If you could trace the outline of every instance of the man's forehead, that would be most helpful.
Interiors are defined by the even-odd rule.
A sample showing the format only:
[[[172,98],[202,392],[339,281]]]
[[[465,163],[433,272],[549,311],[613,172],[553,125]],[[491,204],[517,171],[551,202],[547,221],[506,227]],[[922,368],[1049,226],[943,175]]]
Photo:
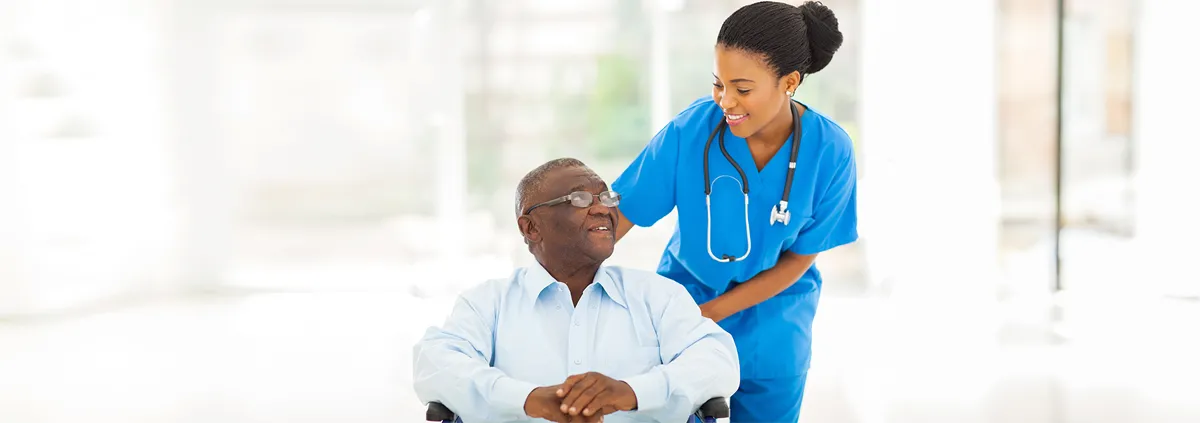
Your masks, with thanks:
[[[590,168],[576,166],[567,168],[556,169],[548,174],[547,177],[549,183],[545,185],[547,189],[553,191],[550,195],[562,195],[566,192],[559,192],[578,187],[601,186],[605,185],[604,181],[594,172]]]

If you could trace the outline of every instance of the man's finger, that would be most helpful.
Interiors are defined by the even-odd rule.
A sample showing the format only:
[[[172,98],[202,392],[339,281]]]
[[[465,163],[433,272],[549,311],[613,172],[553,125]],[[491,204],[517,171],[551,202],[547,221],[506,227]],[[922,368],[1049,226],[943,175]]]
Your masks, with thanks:
[[[606,383],[594,383],[586,389],[573,401],[566,403],[569,405],[568,412],[573,415],[577,415],[582,412],[586,405],[592,402],[592,400],[606,391]]]
[[[564,415],[561,413],[553,412],[550,410],[545,410],[545,412],[539,413],[536,415],[530,415],[531,417],[545,419],[545,420],[557,423],[570,423],[570,420],[564,419]]]
[[[569,416],[571,420],[568,422],[573,423],[595,423],[601,421],[599,417],[570,416]]]
[[[603,422],[603,417],[609,414],[616,413],[614,412],[621,411],[613,407],[609,406],[605,406],[600,408],[599,410],[593,410],[593,418],[599,417]]]
[[[587,403],[583,405],[581,414],[585,416],[592,416],[597,414],[604,406],[610,396],[609,392],[605,392],[598,395]]]
[[[556,393],[559,398],[565,398],[569,393],[572,387],[581,380],[585,378],[587,374],[576,374],[568,377],[560,386]]]
[[[571,423],[575,420],[572,417],[564,413],[556,412],[552,412],[550,418],[547,419],[559,423]]]
[[[611,414],[619,410],[613,405],[615,393],[610,390],[606,390],[597,396],[591,401],[583,406],[582,414],[586,416],[601,415]]]
[[[559,411],[551,406],[543,409],[539,408],[537,412],[530,415],[531,417],[544,419],[556,423],[571,423],[570,417]]]
[[[594,416],[579,416],[580,421],[584,423],[598,423],[603,422],[605,416],[601,415]]]
[[[594,385],[598,382],[598,377],[586,376],[583,379],[575,383],[573,387],[569,389],[568,395],[564,399],[560,408],[560,410],[565,413],[569,412],[570,407],[584,391]]]

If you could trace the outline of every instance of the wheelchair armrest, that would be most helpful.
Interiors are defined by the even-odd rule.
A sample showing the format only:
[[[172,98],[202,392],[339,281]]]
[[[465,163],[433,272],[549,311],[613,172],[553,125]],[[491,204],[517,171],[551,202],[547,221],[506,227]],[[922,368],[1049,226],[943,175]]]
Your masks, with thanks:
[[[719,419],[728,418],[730,413],[729,407],[727,401],[722,397],[715,397],[703,403],[697,412],[697,416],[701,418],[715,418]],[[427,407],[426,416],[426,421],[433,422],[455,421],[456,414],[439,402],[430,402]]]
[[[439,402],[430,402],[427,407],[426,414],[426,421],[433,422],[452,422],[456,420],[456,414],[445,406]]]
[[[730,414],[729,406],[724,397],[715,397],[705,402],[697,412],[697,416],[701,418],[714,418],[721,419],[728,418]]]

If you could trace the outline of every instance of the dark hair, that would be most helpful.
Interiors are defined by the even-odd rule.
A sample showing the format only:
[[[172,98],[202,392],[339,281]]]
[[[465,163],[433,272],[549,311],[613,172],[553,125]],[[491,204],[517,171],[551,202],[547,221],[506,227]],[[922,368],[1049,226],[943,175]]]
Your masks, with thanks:
[[[843,36],[838,28],[838,22],[832,10],[818,2],[807,2],[799,6],[773,1],[761,1],[741,7],[724,21],[717,38],[717,45],[763,55],[768,65],[776,71],[776,76],[781,77],[797,70],[802,76],[815,73],[826,67],[843,42]]]
[[[518,217],[523,214],[526,202],[539,191],[543,189],[547,178],[547,174],[557,169],[581,167],[586,168],[587,166],[579,160],[572,158],[559,158],[547,162],[537,167],[526,174],[520,181],[517,186],[515,203],[516,213]]]

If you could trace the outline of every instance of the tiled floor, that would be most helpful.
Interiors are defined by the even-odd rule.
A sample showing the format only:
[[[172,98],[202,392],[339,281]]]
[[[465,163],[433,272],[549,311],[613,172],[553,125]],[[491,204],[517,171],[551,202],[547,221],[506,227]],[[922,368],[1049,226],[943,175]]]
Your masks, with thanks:
[[[449,298],[417,299],[401,294],[361,293],[321,293],[218,297],[134,307],[81,317],[0,324],[0,423],[280,422],[420,422],[423,409],[410,391],[410,346],[427,325],[439,322],[449,306]],[[877,300],[827,298],[818,317],[817,349],[802,421],[882,423],[899,422],[1010,422],[1033,423],[1200,422],[1200,317],[1200,303],[1150,301],[1126,308],[1122,316],[1105,299],[1071,305],[1056,337],[1035,319],[1015,319],[1037,314],[1038,307],[943,307]]]

